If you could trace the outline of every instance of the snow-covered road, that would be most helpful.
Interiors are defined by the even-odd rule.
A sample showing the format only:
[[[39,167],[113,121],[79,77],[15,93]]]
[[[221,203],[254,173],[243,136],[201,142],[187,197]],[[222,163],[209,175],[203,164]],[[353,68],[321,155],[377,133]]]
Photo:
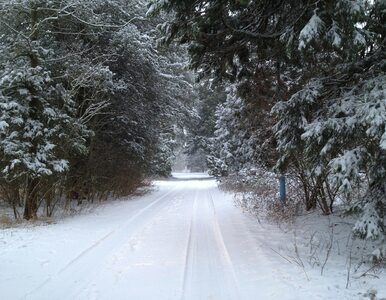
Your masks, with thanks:
[[[325,292],[328,287],[317,281],[309,289],[303,272],[298,266],[287,263],[271,249],[283,243],[282,233],[263,226],[234,206],[230,195],[225,194],[218,189],[214,180],[197,176],[191,178],[181,177],[176,180],[156,182],[157,190],[144,196],[107,204],[86,215],[78,215],[53,225],[3,230],[0,234],[0,299],[34,299],[38,300],[71,299],[158,299],[221,299],[330,299]]]

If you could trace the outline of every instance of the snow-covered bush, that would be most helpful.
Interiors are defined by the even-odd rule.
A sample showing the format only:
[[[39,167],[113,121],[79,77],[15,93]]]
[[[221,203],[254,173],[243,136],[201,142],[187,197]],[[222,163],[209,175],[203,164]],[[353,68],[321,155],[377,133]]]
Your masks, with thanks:
[[[329,77],[310,83],[288,101],[277,104],[272,111],[281,117],[276,126],[276,132],[279,149],[283,155],[279,164],[288,158],[295,159],[298,154],[303,153],[302,162],[307,161],[301,168],[308,170],[308,176],[313,180],[317,180],[321,174],[325,174],[322,187],[328,194],[331,190],[336,192],[328,195],[336,196],[338,192],[350,199],[357,186],[363,183],[364,175],[367,180],[367,191],[360,199],[358,206],[362,209],[363,214],[353,229],[356,234],[364,238],[377,238],[384,232],[384,221],[386,192],[385,188],[386,178],[386,150],[384,145],[386,122],[386,78],[385,74],[386,58],[384,52],[379,52],[353,66],[341,66],[341,70],[334,76]],[[310,88],[316,89],[311,98],[307,96]]]
[[[286,180],[287,194],[286,203],[281,202],[279,191],[279,180],[277,175],[269,170],[261,168],[255,168],[251,169],[244,169],[237,173],[229,175],[220,179],[220,188],[233,193],[236,204],[244,211],[254,215],[258,218],[265,218],[278,223],[287,222],[292,222],[294,218],[303,212],[303,200],[304,196],[300,187],[300,183],[294,176],[287,176]]]

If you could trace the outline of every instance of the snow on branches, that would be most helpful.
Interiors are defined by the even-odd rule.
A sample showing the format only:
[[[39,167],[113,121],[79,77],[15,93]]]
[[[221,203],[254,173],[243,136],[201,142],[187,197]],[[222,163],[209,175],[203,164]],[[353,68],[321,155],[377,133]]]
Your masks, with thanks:
[[[383,216],[385,212],[386,155],[384,145],[386,125],[386,92],[385,59],[384,54],[378,54],[369,59],[373,61],[371,68],[367,69],[368,60],[359,64],[356,69],[342,66],[342,70],[337,75],[321,79],[316,82],[312,81],[301,90],[293,95],[289,101],[278,103],[273,109],[273,113],[277,116],[278,121],[275,127],[278,141],[278,149],[282,155],[279,163],[303,154],[307,157],[307,164],[302,165],[309,169],[309,174],[313,174],[314,170],[322,170],[326,176],[323,180],[329,194],[331,190],[351,196],[356,190],[358,186],[363,186],[365,177],[368,183],[366,187],[367,191],[358,197],[361,203],[357,205],[364,213],[357,223],[354,230],[359,236],[369,238],[377,237],[383,230]]]

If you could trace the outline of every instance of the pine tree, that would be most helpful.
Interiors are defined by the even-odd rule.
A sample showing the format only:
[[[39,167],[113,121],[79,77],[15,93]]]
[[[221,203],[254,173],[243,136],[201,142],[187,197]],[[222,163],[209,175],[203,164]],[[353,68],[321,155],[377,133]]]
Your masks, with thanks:
[[[8,0],[0,3],[0,172],[0,185],[13,199],[24,198],[25,219],[35,218],[40,203],[45,203],[47,215],[51,214],[55,204],[66,198],[66,204],[73,198],[102,199],[112,195],[118,196],[129,193],[143,182],[144,178],[156,172],[170,173],[170,158],[173,146],[169,139],[159,138],[167,135],[177,115],[186,113],[185,103],[192,89],[187,73],[183,70],[184,48],[178,54],[157,49],[154,39],[157,34],[152,23],[145,19],[146,8],[141,0],[86,0],[45,1],[41,0]],[[152,164],[156,160],[166,166],[160,170]]]
[[[367,176],[369,183],[357,206],[364,212],[354,229],[359,236],[369,238],[380,236],[383,231],[385,206],[384,137],[384,87],[386,28],[385,2],[381,0],[375,1],[319,1],[312,3],[301,1],[202,1],[152,0],[149,7],[151,13],[161,10],[173,12],[173,21],[163,24],[165,42],[175,41],[188,44],[192,62],[191,66],[204,76],[241,82],[247,82],[247,86],[255,88],[245,90],[243,85],[239,84],[238,95],[247,106],[254,95],[256,99],[267,97],[259,105],[249,106],[255,113],[272,109],[273,115],[262,118],[261,122],[275,131],[279,158],[276,169],[281,172],[294,169],[303,183],[306,207],[310,209],[319,205],[325,214],[331,213],[337,194],[346,193],[353,202],[354,189]],[[212,165],[238,168],[238,164],[243,158],[234,159],[239,143],[244,144],[244,135],[253,136],[258,130],[253,126],[236,136],[232,131],[243,127],[245,120],[237,115],[241,108],[231,106],[232,111],[225,108],[218,112],[218,135],[224,144]],[[249,124],[254,124],[253,118],[249,118]],[[258,138],[253,143],[263,143]]]

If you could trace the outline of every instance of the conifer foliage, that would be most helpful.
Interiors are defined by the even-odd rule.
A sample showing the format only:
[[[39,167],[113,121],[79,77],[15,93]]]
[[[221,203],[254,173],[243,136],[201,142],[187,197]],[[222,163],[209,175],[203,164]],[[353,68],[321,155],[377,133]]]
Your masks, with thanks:
[[[361,212],[353,232],[364,238],[384,237],[384,217],[386,210],[386,171],[385,167],[386,111],[386,4],[384,0],[292,1],[269,1],[265,0],[251,1],[219,0],[206,1],[150,0],[149,12],[154,13],[161,10],[173,12],[174,19],[160,26],[164,33],[163,42],[177,41],[188,46],[191,58],[191,67],[199,72],[201,76],[229,82],[237,89],[230,89],[227,100],[218,107],[215,138],[218,142],[209,165],[216,174],[222,176],[261,165],[268,166],[274,159],[276,172],[294,174],[302,186],[305,208],[309,210],[318,207],[326,214],[332,213],[337,199],[349,205],[352,211]],[[265,126],[262,131],[258,124]],[[266,157],[261,153],[270,153]],[[259,121],[254,120],[259,114]]]
[[[16,218],[23,207],[25,219],[35,218],[38,210],[43,204],[47,215],[51,215],[57,204],[69,205],[72,199],[103,199],[113,195],[125,195],[140,185],[146,176],[156,173],[168,174],[170,167],[171,144],[161,138],[165,129],[171,126],[174,115],[171,110],[183,110],[185,94],[177,90],[177,86],[186,82],[186,78],[178,78],[177,73],[181,71],[183,55],[178,57],[179,61],[168,52],[161,53],[155,46],[153,25],[145,18],[146,6],[141,0],[67,0],[63,1],[23,0],[7,0],[0,2],[0,200],[12,204]],[[163,170],[155,169],[150,162],[156,159],[165,164]],[[177,79],[172,84],[165,80],[166,75]]]

